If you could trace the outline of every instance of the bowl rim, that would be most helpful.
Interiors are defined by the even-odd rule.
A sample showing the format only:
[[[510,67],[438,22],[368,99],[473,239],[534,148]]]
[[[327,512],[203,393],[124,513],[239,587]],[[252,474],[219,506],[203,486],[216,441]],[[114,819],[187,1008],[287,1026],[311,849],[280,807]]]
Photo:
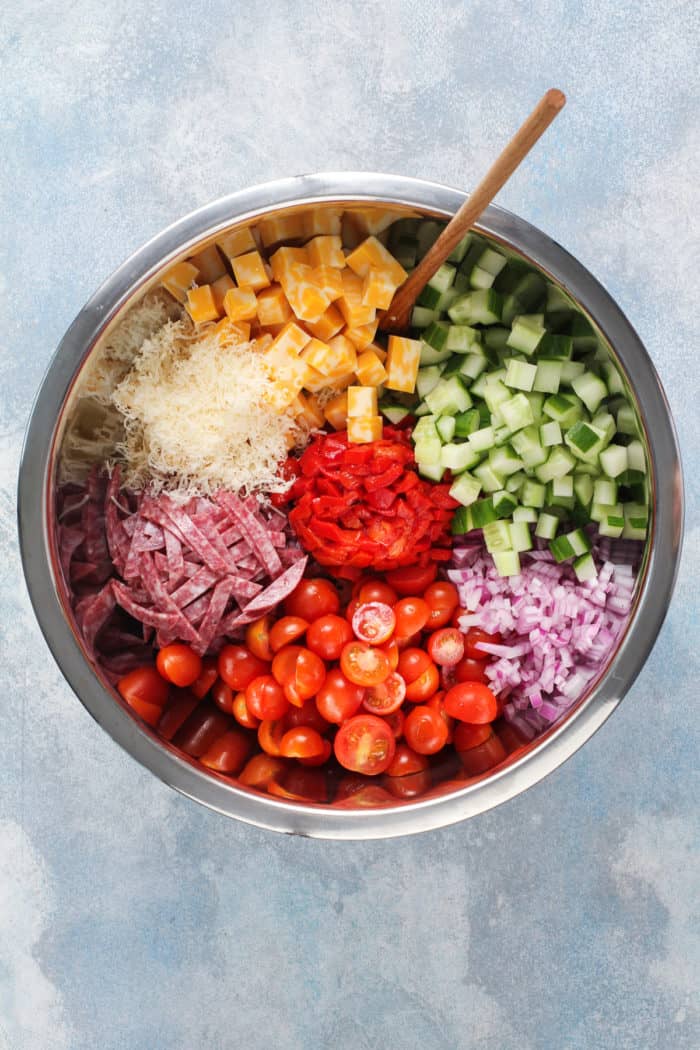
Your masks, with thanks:
[[[164,747],[157,736],[123,709],[95,674],[63,610],[53,574],[49,531],[51,490],[56,440],[63,409],[85,358],[121,310],[167,263],[227,228],[245,224],[286,209],[331,203],[409,208],[448,219],[466,198],[466,193],[437,182],[376,172],[324,172],[272,181],[244,189],[205,204],[164,229],[136,251],[96,290],[67,330],[50,361],[32,407],[21,456],[18,485],[18,523],[22,564],[32,604],[43,635],[62,673],[90,714],[120,746],[170,787],[220,813],[266,829],[310,837],[338,839],[364,839],[393,837],[444,827],[493,808],[534,785],[572,756],[605,722],[635,680],[653,646],[668,609],[678,571],[683,525],[683,487],[679,447],[668,403],[651,359],[636,332],[612,297],[582,264],[536,227],[500,207],[490,206],[476,225],[483,232],[513,248],[566,289],[596,323],[629,378],[649,440],[654,520],[645,573],[630,621],[605,672],[567,716],[542,736],[534,748],[493,774],[452,793],[392,806],[359,810],[286,802],[244,789],[204,771]]]

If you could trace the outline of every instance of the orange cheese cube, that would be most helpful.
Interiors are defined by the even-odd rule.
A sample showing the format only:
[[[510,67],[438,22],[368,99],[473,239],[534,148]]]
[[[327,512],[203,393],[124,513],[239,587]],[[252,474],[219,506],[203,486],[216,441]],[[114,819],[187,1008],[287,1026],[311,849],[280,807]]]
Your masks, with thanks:
[[[198,268],[200,279],[202,283],[212,283],[227,272],[225,263],[215,244],[212,244],[191,256],[189,261]]]
[[[370,268],[384,272],[389,280],[397,286],[404,282],[408,275],[406,271],[381,242],[375,236],[369,236],[346,258],[346,264],[357,274],[364,277]]]
[[[330,304],[330,299],[318,285],[315,271],[309,266],[300,265],[281,274],[280,281],[293,312],[299,320],[311,322],[318,321]]]
[[[256,291],[269,286],[270,282],[262,257],[259,252],[256,250],[231,259],[231,264],[236,282],[240,288],[247,288]]]
[[[264,353],[264,359],[271,377],[274,381],[272,389],[267,392],[268,398],[276,410],[283,411],[291,404],[303,388],[308,377],[308,368],[305,362],[300,359],[294,349],[278,344],[276,339],[266,349]]]
[[[313,338],[307,345],[302,352],[301,357],[311,368],[325,376],[333,370],[333,366],[336,356],[328,345],[318,339]]]
[[[362,277],[346,269],[341,272],[343,287],[343,295],[337,301],[339,309],[343,316],[348,327],[353,328],[372,323],[375,319],[375,308],[365,306],[362,302]]]
[[[316,337],[324,341],[339,333],[344,325],[344,320],[342,316],[335,305],[331,304],[317,322],[305,322],[306,328]]]
[[[340,271],[336,268],[324,265],[313,268],[316,283],[329,298],[331,302],[335,301],[342,296],[344,290]]]
[[[306,248],[310,264],[315,267],[326,266],[341,269],[345,267],[345,258],[342,246],[341,236],[317,236],[307,243]]]
[[[383,426],[382,417],[378,415],[355,418],[347,418],[347,427],[348,441],[351,443],[367,443],[380,440],[383,432]]]
[[[378,309],[386,310],[390,305],[397,286],[385,272],[371,267],[364,276],[362,301],[364,305],[372,306]]]
[[[257,244],[253,235],[249,228],[245,227],[240,229],[231,231],[221,236],[217,242],[218,246],[230,260],[236,257],[258,249]]]
[[[273,343],[273,336],[267,333],[263,333],[254,339],[255,349],[258,353],[266,353]]]
[[[249,341],[251,329],[250,323],[243,321],[234,322],[227,316],[218,322],[215,328],[215,332],[224,343],[240,343]]]
[[[372,343],[377,331],[379,321],[376,317],[372,323],[355,327],[347,327],[343,333],[355,345],[358,350],[364,349]]]
[[[340,235],[342,226],[342,209],[324,206],[319,206],[306,212],[303,217],[305,234],[306,238],[318,235]]]
[[[255,318],[257,313],[257,302],[255,293],[252,289],[235,287],[225,292],[223,304],[225,312],[230,319],[234,321],[238,321],[249,320]]]
[[[312,394],[299,393],[290,406],[291,411],[297,420],[302,422],[312,429],[321,428],[324,424],[324,414],[319,405],[317,398]]]
[[[343,392],[326,404],[323,411],[324,416],[327,422],[336,430],[341,430],[345,429],[347,420],[347,414],[348,396],[347,392]]]
[[[282,325],[292,318],[293,314],[282,288],[279,284],[272,284],[269,288],[263,289],[257,296],[257,314],[261,325],[268,326]]]
[[[366,208],[354,208],[345,212],[345,219],[347,224],[353,231],[359,239],[372,235],[377,235],[387,228],[398,218],[402,218],[407,216],[378,207],[370,207]]]
[[[219,315],[210,284],[206,284],[188,290],[187,295],[186,308],[192,320],[197,324],[219,319]]]
[[[386,386],[391,389],[408,393],[414,392],[419,365],[421,345],[420,341],[392,335],[388,339],[388,353],[385,366],[387,375]]]
[[[328,341],[328,346],[332,353],[333,357],[333,364],[331,370],[325,373],[329,376],[334,376],[342,377],[349,373],[354,373],[357,363],[357,356],[355,348],[352,343],[342,335],[338,335]]]
[[[310,342],[311,336],[291,320],[275,338],[272,345],[275,350],[284,353],[288,352],[296,356],[298,356],[306,345]]]
[[[226,292],[235,287],[234,281],[227,273],[212,283],[212,292],[217,309],[220,317],[224,312],[224,307],[223,302]]]
[[[181,303],[185,303],[188,290],[194,285],[199,273],[197,267],[187,261],[183,261],[174,265],[163,277],[161,282],[168,292]]]
[[[270,262],[273,278],[279,282],[283,274],[288,271],[296,272],[300,266],[309,266],[310,262],[305,248],[285,247],[280,247],[270,258]]]
[[[365,386],[355,386],[351,385],[348,389],[348,405],[347,412],[348,418],[360,418],[378,415],[377,398],[377,393],[376,388]]]
[[[357,379],[362,386],[376,387],[385,383],[387,376],[383,363],[373,350],[368,350],[363,352],[358,356],[356,370]]]
[[[302,239],[305,235],[304,215],[300,214],[281,216],[261,221],[257,226],[264,246],[268,247],[276,243],[298,239]]]
[[[387,351],[376,343],[370,343],[366,349],[372,351],[378,358],[384,365],[387,357]]]

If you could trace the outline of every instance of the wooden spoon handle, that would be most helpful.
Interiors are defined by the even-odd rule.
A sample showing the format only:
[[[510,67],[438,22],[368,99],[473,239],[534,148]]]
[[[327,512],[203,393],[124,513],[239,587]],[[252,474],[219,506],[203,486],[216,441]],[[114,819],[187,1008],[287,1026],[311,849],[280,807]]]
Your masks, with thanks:
[[[400,330],[407,327],[415,300],[430,279],[493,199],[567,102],[565,96],[559,89],[549,89],[497,158],[485,176],[454,216],[419,264],[396,293],[389,308],[381,319],[380,326],[383,330],[391,329]]]

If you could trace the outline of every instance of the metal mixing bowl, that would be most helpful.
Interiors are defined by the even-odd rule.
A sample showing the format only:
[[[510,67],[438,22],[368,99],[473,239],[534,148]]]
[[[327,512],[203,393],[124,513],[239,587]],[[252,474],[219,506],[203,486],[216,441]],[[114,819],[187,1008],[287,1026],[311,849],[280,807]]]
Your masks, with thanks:
[[[89,661],[76,630],[56,556],[54,503],[61,442],[87,358],[101,346],[127,310],[157,283],[165,268],[232,228],[256,223],[260,219],[312,208],[382,208],[396,211],[396,217],[409,214],[449,218],[463,202],[465,194],[438,184],[384,174],[332,173],[282,180],[239,192],[203,207],[162,232],[132,256],[102,285],[73,322],[53,357],[37,397],[28,427],[19,476],[19,527],[24,570],[37,618],[56,661],[82,703],[114,740],[161,779],[189,797],[227,815],[261,827],[308,836],[349,839],[390,837],[444,826],[485,811],[524,791],[567,760],[608,718],[632,684],[652,648],[668,608],[677,571],[682,531],[683,503],[679,455],[669,408],[650,358],[629,322],[611,297],[582,265],[535,227],[499,208],[490,207],[477,225],[480,232],[543,271],[585,313],[618,362],[638,411],[649,450],[652,515],[651,532],[636,589],[632,617],[604,673],[560,723],[520,750],[495,771],[465,783],[450,781],[422,799],[375,808],[349,809],[284,801],[236,785],[231,779],[208,773],[202,766],[163,742],[133,714]]]

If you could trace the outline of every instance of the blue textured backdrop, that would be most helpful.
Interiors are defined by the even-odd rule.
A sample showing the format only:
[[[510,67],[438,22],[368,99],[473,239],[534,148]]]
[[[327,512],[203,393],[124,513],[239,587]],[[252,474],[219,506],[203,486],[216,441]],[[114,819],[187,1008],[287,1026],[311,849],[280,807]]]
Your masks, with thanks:
[[[698,1047],[697,790],[698,576],[700,572],[697,311],[698,239],[698,6],[679,2],[438,2],[431,0],[173,3],[11,0],[0,15],[3,76],[0,82],[0,355],[0,586],[4,681],[0,741],[0,1050],[192,1050],[197,1047],[362,1050],[685,1048]],[[211,198],[258,181],[303,171],[346,168],[395,171],[469,187],[546,86],[565,89],[569,106],[499,200],[553,235],[595,273],[621,303],[650,349],[673,407],[686,460],[688,523],[682,573],[673,607],[653,655],[621,710],[564,768],[514,802],[452,830],[385,843],[333,844],[284,838],[228,822],[172,793],[117,749],[70,694],[38,633],[22,583],[15,538],[14,489],[22,435],[34,390],[63,331],[94,288],[127,254],[164,225]]]

